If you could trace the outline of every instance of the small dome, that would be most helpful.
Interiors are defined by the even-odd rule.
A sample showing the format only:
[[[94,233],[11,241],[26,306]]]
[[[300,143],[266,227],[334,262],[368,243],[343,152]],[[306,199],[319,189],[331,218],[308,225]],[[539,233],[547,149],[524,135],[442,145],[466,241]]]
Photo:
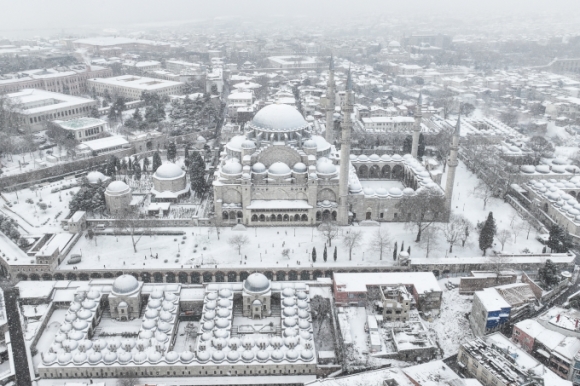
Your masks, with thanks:
[[[292,362],[296,361],[298,358],[298,353],[296,350],[292,349],[286,352],[286,359]]]
[[[388,196],[388,192],[386,188],[379,188],[375,190],[376,195],[379,197],[386,197]]]
[[[367,196],[374,196],[375,194],[375,193],[374,189],[373,189],[369,187],[365,188],[364,189],[364,195]]]
[[[206,351],[201,351],[197,353],[197,358],[199,362],[204,363],[208,362],[210,358],[210,354]]]
[[[132,356],[131,352],[128,352],[124,351],[118,355],[118,360],[120,364],[127,364],[131,361],[132,357]]]
[[[106,193],[116,195],[126,193],[130,191],[130,189],[128,185],[122,181],[113,181],[108,185],[106,189]]]
[[[75,320],[72,325],[75,330],[83,330],[88,327],[88,323],[84,320]]]
[[[300,329],[306,330],[310,328],[310,324],[307,320],[301,319],[298,324]]]
[[[259,162],[256,162],[252,167],[252,172],[257,173],[263,173],[267,171],[267,169],[263,163]]]
[[[156,327],[156,321],[153,319],[147,319],[149,320],[145,320],[142,324],[142,327],[147,330],[150,330]]]
[[[72,360],[72,356],[71,353],[67,352],[63,352],[58,355],[58,361],[59,365],[65,365],[69,364]]]
[[[296,297],[300,300],[304,300],[306,299],[308,295],[307,296],[306,292],[302,291],[299,291],[296,293]]]
[[[307,361],[308,361],[312,360],[313,356],[313,352],[311,350],[305,349],[303,349],[300,355],[302,360]]]
[[[295,290],[294,289],[290,287],[286,287],[282,292],[283,296],[287,297],[291,297],[294,296],[295,292]]]
[[[148,302],[147,307],[150,309],[157,309],[161,307],[161,301],[158,299],[150,299]]]
[[[168,339],[168,335],[162,332],[158,331],[155,334],[155,338],[157,341],[162,343],[167,341]]]
[[[162,354],[161,353],[157,351],[152,351],[154,352],[149,353],[148,357],[148,361],[153,364],[158,363],[160,362],[162,358]]]
[[[284,327],[287,327],[286,331],[287,329],[291,327],[295,327],[297,323],[297,319],[294,317],[289,317],[285,318],[283,323]],[[291,315],[293,315],[295,314],[295,309],[291,308],[286,308],[285,311],[287,310],[291,310],[294,311]],[[291,316],[289,315],[284,315],[287,316]]]
[[[317,145],[315,141],[311,139],[307,140],[303,143],[303,148],[306,149],[316,149],[317,147]]]
[[[100,362],[102,358],[102,354],[99,352],[92,352],[89,356],[88,361],[91,365],[95,365],[99,363]]]
[[[254,273],[250,275],[244,282],[244,289],[249,292],[259,293],[264,292],[270,289],[270,280],[264,275],[260,273]]]
[[[264,362],[268,360],[270,355],[269,354],[268,352],[264,350],[259,350],[256,356],[257,358],[260,362]]]
[[[100,292],[94,289],[91,289],[87,294],[87,299],[95,300],[99,298],[100,298]]]
[[[307,309],[308,307],[308,302],[304,300],[298,300],[297,305],[298,308],[301,309]]]
[[[300,334],[300,338],[304,340],[311,340],[312,338],[312,334],[307,330],[301,330],[299,336]]]
[[[209,331],[213,330],[213,329],[215,325],[213,321],[207,321],[203,323],[202,327],[204,331]]]
[[[306,173],[308,169],[306,165],[300,161],[293,166],[293,171],[297,173]]]
[[[157,327],[158,331],[160,331],[166,333],[171,330],[172,326],[169,323],[161,321],[161,322],[158,323]]]
[[[215,323],[216,327],[220,329],[224,329],[228,328],[229,324],[230,324],[228,319],[224,318],[219,318]],[[206,323],[208,323],[207,321]]]
[[[116,278],[113,283],[113,292],[119,294],[127,294],[131,293],[136,290],[140,286],[137,280],[134,276],[125,274]]]
[[[150,296],[150,299],[162,299],[163,297],[163,291],[157,288],[158,289],[153,290],[153,291]]]
[[[376,154],[372,154],[369,158],[370,161],[374,161],[375,162],[380,160],[380,157]]]
[[[256,147],[255,143],[253,141],[249,140],[244,140],[246,141],[242,142],[241,147],[243,149],[255,149]]]
[[[141,351],[136,353],[135,354],[133,358],[133,359],[136,364],[143,364],[147,359],[147,354],[143,351]]]
[[[242,358],[244,362],[250,362],[254,359],[254,355],[253,351],[247,350],[245,350],[242,355]]]
[[[398,162],[402,161],[402,157],[398,154],[395,154],[391,157],[392,161]]]
[[[283,315],[286,317],[291,317],[295,315],[296,315],[297,310],[293,307],[285,307],[283,311]],[[289,326],[294,326],[292,325],[286,325]],[[288,320],[287,318],[286,320]]]
[[[215,311],[211,310],[209,310],[204,313],[204,319],[207,320],[213,320],[215,317]]]
[[[280,362],[282,361],[284,357],[284,353],[280,350],[273,350],[270,355],[272,360],[275,362]]]
[[[381,156],[381,160],[384,161],[391,161],[391,156],[387,154],[385,154]]]
[[[85,299],[82,303],[82,307],[86,309],[92,310],[92,309],[96,308],[97,305],[96,304],[93,300],[87,299]]]
[[[394,197],[398,197],[402,195],[402,190],[396,187],[391,187],[393,188],[389,189],[389,194]]]
[[[317,173],[319,174],[323,174],[328,175],[333,174],[337,172],[337,169],[335,165],[328,158],[324,157],[321,157],[317,162]]]
[[[117,359],[117,354],[114,352],[109,352],[104,356],[103,360],[105,364],[113,364]]]
[[[171,321],[173,319],[173,315],[169,312],[165,311],[161,311],[160,314],[159,318],[164,321]]]
[[[165,358],[166,362],[170,363],[176,363],[179,359],[179,354],[178,354],[174,351],[169,351],[169,352],[165,354]]]
[[[51,352],[44,352],[42,356],[42,360],[45,365],[50,365],[56,362],[57,358],[56,354]]]
[[[414,195],[415,193],[415,191],[411,188],[408,187],[403,189],[403,194],[409,196]]]
[[[236,351],[231,350],[227,355],[227,360],[230,362],[235,362],[239,360],[240,356],[240,354]]]
[[[287,175],[291,173],[291,169],[285,163],[281,162],[276,162],[270,166],[268,170],[269,174],[276,175]]]
[[[231,306],[231,302],[229,299],[225,298],[222,298],[217,301],[217,305],[222,308],[227,308]]]
[[[230,315],[230,310],[227,308],[219,308],[217,312],[217,316],[220,318],[228,318]]]
[[[357,160],[361,162],[365,162],[369,160],[367,156],[363,154],[364,155],[360,155]]]
[[[158,167],[154,175],[156,178],[163,179],[173,179],[181,177],[185,175],[185,173],[177,164],[171,163],[165,163]]]
[[[227,289],[228,288],[224,288],[220,290],[219,291],[219,296],[223,298],[227,298],[231,297],[232,293],[231,290]]]
[[[221,338],[225,339],[229,337],[229,334],[227,330],[223,329],[215,329],[213,333],[216,338]]]
[[[73,359],[72,359],[74,364],[80,365],[86,362],[87,358],[87,354],[79,351],[74,354]]]
[[[228,159],[224,164],[221,169],[222,173],[232,175],[236,175],[242,173],[243,168],[241,164],[233,159]]]
[[[184,363],[189,363],[193,361],[194,357],[194,353],[190,351],[182,351],[180,355],[180,360]]]
[[[356,161],[358,157],[356,155],[352,154],[349,156],[349,159],[352,161]]]
[[[93,172],[89,172],[86,177],[89,183],[94,184],[105,181],[108,177],[107,177],[103,174],[101,172],[95,171],[91,171]]]
[[[298,317],[302,319],[308,319],[310,315],[307,310],[301,309],[298,312]]]
[[[283,306],[286,307],[291,307],[295,305],[296,303],[295,299],[291,297],[285,297],[283,301]]]
[[[86,320],[92,318],[93,313],[91,311],[84,309],[82,309],[77,312],[77,317],[80,319],[84,319]]]

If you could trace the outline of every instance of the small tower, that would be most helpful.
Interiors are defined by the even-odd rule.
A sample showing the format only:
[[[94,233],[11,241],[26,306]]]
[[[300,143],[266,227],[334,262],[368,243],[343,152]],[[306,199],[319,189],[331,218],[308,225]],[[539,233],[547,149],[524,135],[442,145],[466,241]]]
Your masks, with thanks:
[[[341,136],[340,174],[339,189],[339,202],[338,221],[339,225],[348,225],[348,187],[350,168],[350,155],[351,135],[352,125],[351,116],[353,112],[353,102],[352,81],[350,68],[349,67],[346,84],[346,99],[343,111],[343,118],[341,128],[342,135]]]
[[[335,103],[336,95],[335,91],[334,70],[334,62],[332,54],[330,58],[329,69],[329,76],[327,84],[326,99],[327,99],[326,110],[326,129],[325,138],[328,143],[332,145],[334,142],[334,121]]]
[[[453,132],[452,142],[448,164],[448,170],[446,182],[445,194],[446,206],[450,214],[451,207],[451,203],[453,191],[456,169],[458,165],[458,151],[460,135],[460,116],[459,114],[457,122],[454,133]]]
[[[411,154],[414,158],[418,158],[418,144],[421,131],[422,111],[422,93],[420,92],[417,102],[417,105],[415,111],[414,118],[415,118],[412,137],[412,147]]]

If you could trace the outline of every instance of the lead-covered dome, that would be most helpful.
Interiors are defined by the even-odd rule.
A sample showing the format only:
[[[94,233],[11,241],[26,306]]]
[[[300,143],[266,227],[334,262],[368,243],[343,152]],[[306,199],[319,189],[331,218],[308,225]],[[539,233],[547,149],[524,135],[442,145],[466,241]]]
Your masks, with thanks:
[[[270,166],[268,170],[269,173],[273,175],[286,175],[291,173],[291,168],[290,170],[289,166],[282,162],[276,162]]]
[[[113,283],[113,292],[120,294],[127,294],[133,292],[140,286],[137,280],[134,276],[125,274],[117,277]]]
[[[254,117],[250,123],[250,127],[261,131],[280,132],[295,131],[308,127],[308,123],[297,109],[288,105],[282,104],[272,104],[261,109]]]
[[[107,177],[103,174],[102,173],[97,171],[92,171],[94,172],[89,172],[86,177],[89,183],[94,184],[96,184],[104,181],[109,177]]]
[[[108,194],[115,195],[123,194],[130,191],[130,189],[128,185],[122,181],[113,181],[107,186],[106,191]]]
[[[270,280],[264,275],[260,273],[254,273],[249,275],[247,279],[245,280],[244,285],[244,289],[250,292],[258,293],[265,292],[270,289]]]
[[[176,164],[171,163],[167,163],[158,167],[155,173],[155,178],[166,179],[171,179],[178,178],[184,175],[186,173]]]
[[[225,162],[222,168],[222,172],[226,174],[230,174],[232,175],[239,174],[241,173],[243,168],[241,164],[233,159],[230,159]]]

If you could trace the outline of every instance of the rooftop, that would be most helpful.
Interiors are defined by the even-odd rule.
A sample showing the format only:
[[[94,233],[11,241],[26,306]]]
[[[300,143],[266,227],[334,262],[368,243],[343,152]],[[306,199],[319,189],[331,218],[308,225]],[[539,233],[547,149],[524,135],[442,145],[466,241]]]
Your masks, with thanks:
[[[366,292],[369,285],[375,286],[396,285],[413,285],[418,294],[422,294],[430,292],[442,292],[435,276],[430,272],[404,272],[374,273],[334,273],[334,279],[338,292]]]

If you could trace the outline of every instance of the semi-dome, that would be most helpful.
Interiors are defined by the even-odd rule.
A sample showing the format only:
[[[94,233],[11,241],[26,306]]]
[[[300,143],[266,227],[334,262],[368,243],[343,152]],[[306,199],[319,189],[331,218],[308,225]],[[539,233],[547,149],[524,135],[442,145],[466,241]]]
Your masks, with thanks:
[[[307,172],[307,167],[304,163],[300,162],[297,162],[293,167],[293,171],[297,173],[303,173]]]
[[[270,166],[268,170],[269,173],[273,175],[286,175],[291,173],[291,169],[285,163],[281,162],[276,162]]]
[[[335,165],[328,159],[329,158],[323,157],[318,160],[317,165],[317,173],[320,174],[325,174],[327,175],[336,173],[337,169]]]
[[[302,115],[296,108],[283,104],[272,104],[261,109],[254,117],[250,123],[249,126],[262,131],[279,132],[294,131],[305,128],[309,125]]]
[[[139,287],[139,283],[135,277],[131,275],[124,274],[116,278],[113,283],[113,292],[119,294],[126,294],[130,293],[134,291]]]
[[[226,174],[232,174],[232,175],[241,173],[243,169],[243,166],[235,159],[230,159],[225,162],[222,168],[222,172]]]
[[[106,191],[109,194],[122,194],[127,192],[131,190],[130,189],[128,185],[122,181],[113,181],[107,186]]]
[[[264,275],[260,273],[254,273],[250,275],[244,282],[244,289],[249,292],[264,292],[270,289],[270,280]]]
[[[253,141],[249,140],[244,140],[246,141],[242,142],[241,147],[243,149],[255,149],[256,147],[255,143]]]
[[[267,171],[267,170],[266,166],[262,163],[260,162],[256,162],[252,167],[252,172],[257,173],[262,173]]]
[[[303,144],[303,148],[306,149],[316,149],[317,147],[317,145],[315,141],[311,139],[307,139]]]
[[[182,177],[185,173],[177,164],[171,163],[166,163],[160,166],[159,166],[155,173],[155,178],[166,179],[172,179]]]

